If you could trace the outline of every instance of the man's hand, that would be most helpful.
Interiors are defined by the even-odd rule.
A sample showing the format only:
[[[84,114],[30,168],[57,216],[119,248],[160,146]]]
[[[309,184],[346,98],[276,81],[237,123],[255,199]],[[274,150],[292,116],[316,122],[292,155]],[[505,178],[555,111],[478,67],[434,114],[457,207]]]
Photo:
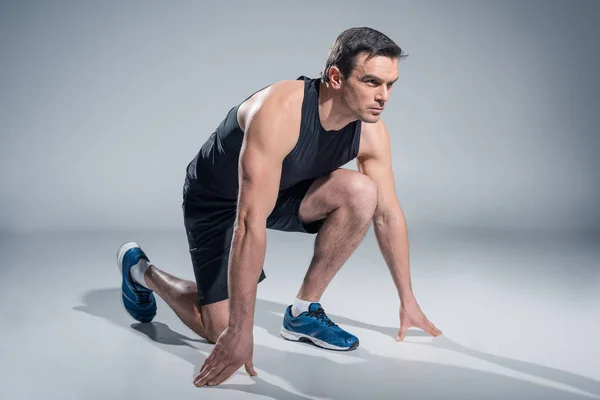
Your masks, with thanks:
[[[433,325],[425,316],[421,310],[415,299],[408,301],[400,305],[400,329],[396,341],[403,341],[409,327],[416,327],[426,332],[435,337],[439,336],[443,333]]]
[[[219,337],[210,355],[204,363],[199,374],[193,382],[198,387],[206,385],[211,386],[220,384],[231,376],[244,364],[249,376],[256,376],[253,366],[252,360],[253,352],[253,336],[252,331],[248,332],[235,332],[229,328],[226,328]]]

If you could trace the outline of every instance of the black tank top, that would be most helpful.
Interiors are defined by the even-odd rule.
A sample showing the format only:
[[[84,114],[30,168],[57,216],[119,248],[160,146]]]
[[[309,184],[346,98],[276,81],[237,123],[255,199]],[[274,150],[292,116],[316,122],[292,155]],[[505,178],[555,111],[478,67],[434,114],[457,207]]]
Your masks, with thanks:
[[[356,157],[359,149],[361,129],[361,121],[355,121],[336,131],[327,131],[321,126],[318,109],[319,84],[321,79],[301,76],[297,80],[304,80],[304,91],[299,138],[295,147],[284,159],[279,191],[284,190],[303,180],[314,178],[325,175],[339,168]],[[241,102],[230,110],[187,167],[186,182],[185,188],[191,187],[195,192],[206,198],[215,198],[236,199],[238,194],[238,161],[244,134],[237,121],[237,112]]]

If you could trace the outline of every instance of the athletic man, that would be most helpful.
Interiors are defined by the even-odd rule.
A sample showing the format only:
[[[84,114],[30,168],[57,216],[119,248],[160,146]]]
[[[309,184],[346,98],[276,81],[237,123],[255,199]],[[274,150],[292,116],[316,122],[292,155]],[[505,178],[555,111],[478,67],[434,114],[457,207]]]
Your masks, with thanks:
[[[137,244],[129,241],[118,250],[118,263],[122,272],[123,302],[130,315],[141,323],[151,321],[156,313],[154,290],[168,303],[187,326],[216,345],[194,381],[197,386],[220,384],[244,364],[249,375],[255,375],[252,363],[254,314],[257,284],[266,277],[262,270],[265,254],[267,228],[316,234],[313,258],[294,302],[285,311],[281,336],[291,340],[309,340],[318,346],[339,350],[350,350],[358,347],[358,339],[338,326],[328,318],[319,301],[330,281],[362,240],[372,221],[381,252],[389,268],[400,298],[400,329],[397,340],[402,341],[409,326],[416,326],[435,336],[442,334],[424,315],[413,295],[410,282],[408,241],[404,216],[396,197],[388,132],[380,117],[398,75],[398,60],[404,56],[400,47],[382,33],[369,28],[352,28],[341,33],[331,47],[326,65],[320,78],[313,79],[302,76],[296,80],[278,82],[258,91],[231,109],[188,166],[183,193],[183,213],[196,282],[181,280],[155,267]],[[356,157],[359,172],[339,168]]]

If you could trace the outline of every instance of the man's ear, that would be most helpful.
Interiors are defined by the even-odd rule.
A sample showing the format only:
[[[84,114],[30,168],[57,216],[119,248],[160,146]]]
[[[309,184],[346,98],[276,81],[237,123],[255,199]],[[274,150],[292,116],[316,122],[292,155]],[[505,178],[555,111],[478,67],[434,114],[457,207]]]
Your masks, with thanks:
[[[329,83],[333,89],[339,89],[341,86],[344,79],[342,74],[341,73],[341,72],[337,66],[331,66],[329,70]]]

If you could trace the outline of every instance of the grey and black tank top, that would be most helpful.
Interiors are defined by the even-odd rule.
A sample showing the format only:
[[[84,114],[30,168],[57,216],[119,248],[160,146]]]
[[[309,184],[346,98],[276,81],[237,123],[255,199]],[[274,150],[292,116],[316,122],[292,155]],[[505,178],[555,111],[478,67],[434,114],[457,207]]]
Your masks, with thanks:
[[[355,121],[336,131],[327,131],[321,126],[318,108],[319,87],[320,79],[301,76],[297,80],[304,80],[304,91],[299,138],[295,148],[284,158],[279,191],[283,191],[301,181],[325,175],[337,169],[355,158],[359,149],[361,129],[361,121]],[[196,192],[207,198],[215,198],[236,199],[238,194],[238,162],[244,134],[237,121],[237,113],[240,103],[230,110],[187,167],[186,188],[190,187]]]

